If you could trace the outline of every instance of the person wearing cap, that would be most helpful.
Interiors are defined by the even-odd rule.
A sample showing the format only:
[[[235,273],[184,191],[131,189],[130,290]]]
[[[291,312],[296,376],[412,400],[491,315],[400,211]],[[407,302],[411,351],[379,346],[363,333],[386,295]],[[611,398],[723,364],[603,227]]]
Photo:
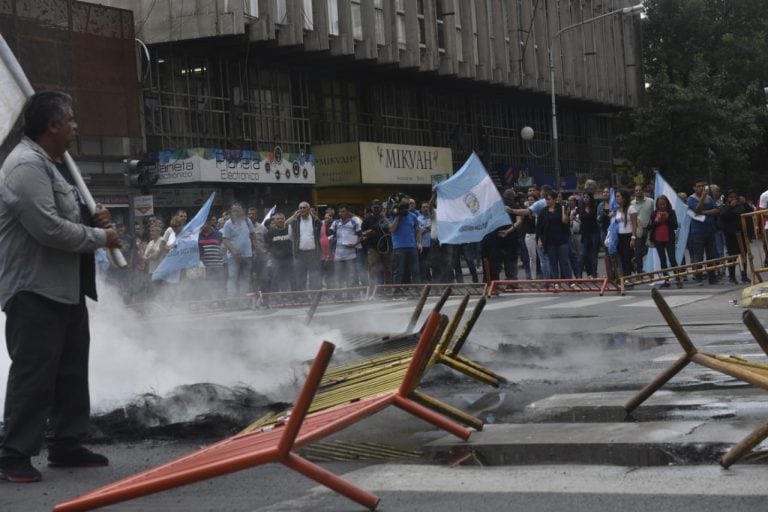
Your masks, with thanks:
[[[373,199],[369,212],[362,221],[362,244],[366,259],[369,286],[385,283],[390,285],[392,277],[390,241],[385,236],[387,222],[380,199]]]

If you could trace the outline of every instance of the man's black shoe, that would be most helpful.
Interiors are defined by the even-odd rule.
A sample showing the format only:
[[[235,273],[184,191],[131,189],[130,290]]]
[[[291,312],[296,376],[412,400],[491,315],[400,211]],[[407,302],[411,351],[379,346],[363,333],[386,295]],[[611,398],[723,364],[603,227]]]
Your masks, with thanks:
[[[49,467],[99,467],[109,465],[109,460],[104,456],[91,451],[82,446],[76,448],[65,452],[49,452],[48,463]]]
[[[4,457],[0,459],[0,479],[13,483],[28,483],[37,482],[42,479],[41,473],[36,469],[32,465],[29,457]]]

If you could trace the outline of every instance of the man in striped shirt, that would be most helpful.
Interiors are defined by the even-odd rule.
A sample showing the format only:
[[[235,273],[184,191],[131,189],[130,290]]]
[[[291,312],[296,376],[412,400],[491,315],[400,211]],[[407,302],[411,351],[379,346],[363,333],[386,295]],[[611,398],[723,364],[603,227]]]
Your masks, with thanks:
[[[216,229],[218,223],[218,219],[215,215],[211,215],[206,223],[202,228],[199,235],[198,242],[200,253],[200,258],[205,268],[205,278],[208,290],[213,297],[219,297],[223,295],[226,276],[226,269],[224,265],[223,252],[223,241],[221,232]]]

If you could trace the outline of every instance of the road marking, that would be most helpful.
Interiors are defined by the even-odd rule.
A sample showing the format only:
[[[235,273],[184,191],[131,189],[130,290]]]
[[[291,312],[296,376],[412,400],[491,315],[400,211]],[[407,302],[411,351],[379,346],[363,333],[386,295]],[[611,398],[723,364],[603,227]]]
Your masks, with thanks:
[[[632,298],[628,296],[599,296],[576,300],[545,306],[541,309],[571,308],[580,308],[589,306],[606,304],[614,302],[626,300]]]
[[[666,295],[664,298],[670,307],[676,307],[707,299],[712,297],[712,294],[704,296],[702,295]],[[643,307],[650,308],[648,307],[656,308],[655,302],[651,299],[649,299],[629,304],[621,304],[620,307]]]
[[[536,297],[532,296],[513,299],[494,299],[485,305],[484,311],[490,311],[501,310],[521,306],[526,306],[537,303],[555,300],[556,296],[549,295],[547,296],[540,296]]]
[[[750,496],[764,496],[764,466],[741,466],[727,473],[717,465],[687,466],[661,466],[633,468],[601,465],[558,465],[471,467],[466,466],[450,467],[431,465],[377,464],[342,475],[346,479],[366,490],[376,493],[411,493],[415,492],[477,494],[479,499],[488,494],[547,493],[570,494],[673,496],[697,495],[704,496],[731,496],[735,498]],[[282,512],[314,509],[332,495],[332,490],[317,485],[302,496],[259,508],[258,512]],[[332,503],[344,499],[334,495]]]

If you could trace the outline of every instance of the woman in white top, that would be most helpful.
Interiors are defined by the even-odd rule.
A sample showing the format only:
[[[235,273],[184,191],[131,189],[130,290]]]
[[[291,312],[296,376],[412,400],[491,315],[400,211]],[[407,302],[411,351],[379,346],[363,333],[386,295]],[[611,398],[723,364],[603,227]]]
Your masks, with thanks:
[[[621,190],[616,192],[616,202],[618,206],[617,210],[614,212],[612,222],[616,223],[618,228],[618,238],[617,253],[622,275],[626,276],[632,273],[633,265],[634,249],[636,241],[637,223],[637,209],[631,205],[631,192],[627,190]]]

